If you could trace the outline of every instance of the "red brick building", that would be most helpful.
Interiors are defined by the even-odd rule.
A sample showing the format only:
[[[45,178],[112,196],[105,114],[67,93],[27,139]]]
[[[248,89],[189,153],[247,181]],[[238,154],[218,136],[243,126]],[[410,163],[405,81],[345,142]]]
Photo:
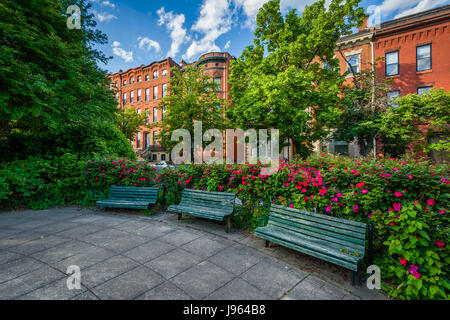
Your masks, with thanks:
[[[368,16],[357,33],[341,38],[337,45],[336,56],[340,61],[341,72],[351,71],[350,63],[357,74],[358,70],[367,70],[380,57],[385,58],[377,62],[376,75],[380,77],[392,78],[392,90],[388,95],[392,98],[413,93],[421,93],[432,88],[442,88],[450,91],[450,5],[447,5],[419,13],[407,16],[382,23],[379,28],[368,28]],[[321,146],[323,150],[354,156],[359,156],[356,144],[336,141]],[[377,140],[376,146],[377,154],[385,152],[382,142]]]
[[[211,79],[220,85],[219,95],[223,98],[230,99],[229,91],[231,86],[228,82],[230,71],[230,63],[233,58],[229,53],[217,52],[213,52],[202,55],[196,62],[189,64],[183,61],[179,65],[169,57],[161,61],[157,61],[147,65],[142,65],[138,67],[108,75],[111,80],[112,86],[116,91],[116,97],[119,109],[125,106],[133,106],[136,112],[147,114],[146,123],[151,124],[160,122],[164,116],[163,110],[159,110],[160,99],[167,95],[171,76],[171,68],[175,66],[181,68],[194,64],[203,66],[207,75],[211,76]],[[138,156],[154,161],[169,160],[170,156],[165,149],[160,145],[159,136],[159,128],[157,127],[150,129],[142,127],[131,143]]]

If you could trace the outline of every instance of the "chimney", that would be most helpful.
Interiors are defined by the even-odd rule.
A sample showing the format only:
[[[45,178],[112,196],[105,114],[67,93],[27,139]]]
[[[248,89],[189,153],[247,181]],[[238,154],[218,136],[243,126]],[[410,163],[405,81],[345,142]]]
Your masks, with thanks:
[[[362,24],[359,28],[359,31],[363,31],[368,29],[368,26],[369,16],[370,15],[366,14],[363,20]]]

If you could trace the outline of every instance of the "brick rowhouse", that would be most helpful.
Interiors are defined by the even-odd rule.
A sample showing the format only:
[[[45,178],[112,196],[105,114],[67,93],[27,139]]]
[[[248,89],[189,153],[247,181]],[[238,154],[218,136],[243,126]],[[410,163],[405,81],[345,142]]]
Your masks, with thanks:
[[[172,67],[184,68],[190,65],[200,65],[204,67],[204,72],[212,78],[210,79],[221,85],[218,94],[221,98],[230,99],[230,85],[228,82],[230,71],[230,63],[233,58],[229,53],[223,52],[213,52],[202,55],[196,62],[188,64],[181,60],[181,65],[177,64],[173,59],[169,57],[163,60],[154,62],[148,65],[144,65],[124,71],[108,75],[114,88],[119,109],[125,106],[133,106],[136,112],[149,114],[146,121],[149,124],[160,122],[164,116],[162,110],[157,109],[161,98],[169,92],[170,79],[172,75],[170,71]],[[170,156],[165,148],[159,144],[159,132],[160,128],[156,127],[151,129],[142,126],[137,134],[131,143],[138,156],[153,161],[169,160]]]
[[[368,15],[365,19],[363,24],[359,29],[357,33],[341,38],[337,45],[335,55],[340,61],[341,72],[351,71],[350,64],[356,72],[360,70],[368,70],[379,57],[385,58],[378,61],[375,72],[377,77],[392,78],[392,90],[387,94],[392,98],[413,93],[421,93],[433,87],[450,90],[450,61],[448,57],[450,50],[450,5],[447,5],[382,23],[378,28],[368,26]],[[323,151],[327,151],[355,156],[359,155],[357,144],[338,141],[332,141],[320,146]],[[381,141],[377,141],[376,146],[377,154],[382,154],[386,151]],[[439,160],[436,154],[418,154],[422,156],[432,156],[435,160]],[[352,75],[347,77],[350,84]]]

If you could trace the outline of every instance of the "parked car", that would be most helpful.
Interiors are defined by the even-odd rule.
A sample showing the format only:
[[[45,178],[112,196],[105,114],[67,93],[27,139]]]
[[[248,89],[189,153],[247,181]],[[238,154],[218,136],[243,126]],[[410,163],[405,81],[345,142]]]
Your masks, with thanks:
[[[151,167],[156,168],[158,170],[166,169],[167,168],[171,169],[175,169],[175,165],[172,164],[174,163],[167,161],[160,161],[155,164],[151,165]]]

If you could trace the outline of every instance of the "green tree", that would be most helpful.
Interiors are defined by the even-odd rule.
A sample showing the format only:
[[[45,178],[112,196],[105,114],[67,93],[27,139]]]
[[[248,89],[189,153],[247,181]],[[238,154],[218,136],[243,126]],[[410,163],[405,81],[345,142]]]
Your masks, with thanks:
[[[191,134],[192,140],[194,136],[194,121],[201,121],[203,133],[207,130],[213,128],[221,130],[224,129],[224,122],[223,111],[226,106],[226,101],[218,97],[216,85],[209,76],[204,73],[202,67],[196,66],[190,66],[184,69],[180,69],[176,67],[172,68],[173,77],[171,78],[168,90],[168,95],[162,99],[159,105],[159,109],[163,112],[164,116],[162,121],[152,126],[161,128],[161,144],[170,149],[179,142],[171,140],[172,132],[177,129],[187,129]]]
[[[343,141],[352,142],[356,136],[360,154],[364,156],[368,155],[374,148],[374,141],[378,138],[383,138],[381,119],[389,106],[391,102],[387,94],[391,90],[390,81],[381,77],[377,77],[375,73],[375,65],[374,67],[367,70],[363,70],[359,73],[353,73],[352,82],[348,85],[344,85],[341,90],[342,96],[340,107],[342,114],[339,118],[330,119],[329,126],[336,129],[333,134],[334,139]]]
[[[262,7],[257,16],[257,26],[254,36],[254,45],[247,47],[236,61],[232,62],[230,79],[233,107],[227,110],[227,116],[234,125],[243,129],[279,128],[281,141],[291,139],[294,144],[296,153],[305,156],[311,151],[313,142],[321,139],[329,133],[324,126],[330,119],[340,117],[340,112],[337,106],[339,102],[339,88],[344,79],[339,72],[337,59],[333,58],[336,43],[341,36],[351,33],[352,28],[360,24],[364,15],[363,9],[357,7],[359,0],[332,0],[328,11],[325,7],[325,0],[320,0],[306,7],[301,17],[293,9],[285,17],[281,14],[279,0],[271,0]],[[324,68],[322,62],[330,67]]]
[[[45,149],[37,150],[30,144],[37,139],[45,139],[60,135],[64,142],[61,146],[65,150],[74,145],[72,152],[80,153],[84,151],[72,143],[78,139],[65,133],[67,128],[88,132],[98,132],[95,127],[109,127],[109,132],[117,130],[115,122],[116,103],[104,71],[97,66],[98,61],[107,62],[107,56],[92,47],[97,43],[104,44],[107,40],[106,36],[95,28],[96,23],[93,19],[93,15],[89,13],[90,3],[84,0],[63,0],[59,1],[45,0],[36,1],[24,0],[4,0],[0,5],[0,95],[0,147],[11,149],[12,140],[19,141],[18,150],[33,150],[39,154],[46,153]],[[68,15],[66,12],[68,5],[77,5],[81,10],[81,29],[68,29],[67,24]],[[8,155],[9,158],[24,157],[31,154],[20,152]],[[104,145],[100,140],[105,138],[100,134],[97,145]],[[22,140],[17,139],[17,136],[33,138]],[[119,134],[118,137],[125,138]]]
[[[412,94],[406,95],[395,100],[396,107],[389,108],[382,118],[382,129],[385,135],[393,139],[400,140],[407,144],[414,143],[416,151],[430,152],[434,150],[441,154],[449,154],[450,150],[450,143],[449,139],[450,129],[450,92],[440,89],[432,89],[422,94]]]
[[[124,110],[120,110],[117,115],[117,120],[120,131],[125,135],[125,137],[131,141],[142,126],[146,126],[146,120],[145,120],[148,115],[147,113],[141,114],[137,113],[133,107],[126,107]]]

